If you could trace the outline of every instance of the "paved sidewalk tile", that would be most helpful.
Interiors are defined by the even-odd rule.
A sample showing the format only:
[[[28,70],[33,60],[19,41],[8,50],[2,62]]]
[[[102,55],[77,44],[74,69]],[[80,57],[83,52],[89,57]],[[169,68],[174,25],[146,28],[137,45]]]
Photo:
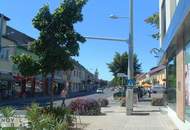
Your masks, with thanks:
[[[118,103],[111,99],[111,105],[108,107],[101,110],[105,115],[97,116],[80,116],[82,124],[84,130],[177,130],[175,126],[172,121],[171,121],[167,115],[167,113],[160,111],[160,107],[155,107],[150,105],[150,102],[141,102],[137,104],[134,108],[134,115],[128,116],[126,115],[125,111],[125,107],[120,107]]]

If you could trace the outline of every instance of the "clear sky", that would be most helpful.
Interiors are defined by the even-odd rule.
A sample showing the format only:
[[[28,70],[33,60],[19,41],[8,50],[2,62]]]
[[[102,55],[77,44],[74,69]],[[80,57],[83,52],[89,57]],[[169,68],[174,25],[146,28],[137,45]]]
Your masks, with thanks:
[[[88,0],[87,4],[83,10],[84,18],[84,22],[76,24],[76,30],[85,36],[98,36],[105,37],[126,38],[128,37],[129,27],[129,22],[127,19],[123,19],[113,20],[108,18],[110,14],[115,14],[119,16],[129,16],[129,0]],[[150,35],[153,31],[152,27],[144,23],[144,20],[149,16],[158,11],[158,0],[134,0],[134,5],[135,21],[134,26],[135,31],[134,42],[135,52],[138,56],[139,59],[142,64],[142,68],[144,72],[148,71],[152,67],[156,66],[156,60],[150,53],[151,48],[159,47],[159,42],[152,39]],[[7,24],[37,39],[38,35],[38,31],[33,28],[32,23],[32,19],[43,5],[49,3],[50,7],[52,11],[58,6],[61,0],[0,0],[0,12],[7,16],[11,19]],[[120,52],[121,53],[128,50],[127,44],[118,42],[103,41],[87,40],[88,41],[80,46],[80,56],[76,58],[79,62],[92,72],[97,68],[100,74],[100,78],[108,80],[112,80],[112,75],[109,71],[106,64],[111,62],[116,52]]]

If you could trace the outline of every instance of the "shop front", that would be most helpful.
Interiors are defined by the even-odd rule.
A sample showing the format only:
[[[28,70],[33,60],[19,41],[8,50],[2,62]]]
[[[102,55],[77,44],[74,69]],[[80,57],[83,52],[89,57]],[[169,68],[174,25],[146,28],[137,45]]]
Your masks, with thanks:
[[[12,92],[14,92],[13,83],[13,77],[11,73],[0,73],[0,101],[2,99],[6,99],[12,97],[14,93]]]
[[[185,119],[188,121],[190,121],[190,41],[185,48]]]
[[[166,71],[166,78],[167,76],[166,80],[167,98],[167,102],[169,107],[176,112],[176,58],[174,57],[172,57],[167,64]]]

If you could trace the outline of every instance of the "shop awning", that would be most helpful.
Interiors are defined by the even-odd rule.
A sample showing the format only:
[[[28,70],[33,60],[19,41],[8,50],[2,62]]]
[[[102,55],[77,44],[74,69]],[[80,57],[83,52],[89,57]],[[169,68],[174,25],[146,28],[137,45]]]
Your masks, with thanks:
[[[146,83],[142,85],[144,88],[149,88],[153,85]]]

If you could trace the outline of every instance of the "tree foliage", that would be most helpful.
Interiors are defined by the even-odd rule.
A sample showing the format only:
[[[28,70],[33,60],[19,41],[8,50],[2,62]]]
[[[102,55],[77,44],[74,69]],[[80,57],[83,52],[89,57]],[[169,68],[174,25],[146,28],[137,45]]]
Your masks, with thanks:
[[[110,68],[110,72],[112,72],[115,78],[117,75],[117,73],[125,73],[127,76],[128,72],[128,53],[126,52],[122,54],[121,54],[117,52],[116,53],[114,57],[113,62],[112,62],[108,64],[107,63],[109,70]],[[135,56],[134,54],[134,75],[136,75],[140,73],[141,73],[141,63],[139,63],[139,61],[136,54]]]
[[[114,86],[115,86],[123,85],[122,81],[123,82],[122,80],[124,80],[120,77],[115,77],[111,80],[111,84]]]
[[[86,2],[86,0],[64,0],[64,2],[60,4],[60,6],[52,13],[51,13],[48,5],[46,5],[40,9],[38,13],[33,20],[33,24],[36,29],[40,31],[40,35],[37,41],[32,44],[32,50],[33,50],[35,54],[39,56],[39,61],[42,67],[42,71],[47,74],[50,73],[54,73],[55,70],[65,70],[72,69],[73,67],[73,63],[72,56],[78,56],[79,52],[79,43],[81,43],[85,42],[85,38],[81,36],[78,32],[75,31],[74,26],[77,22],[81,22],[83,20],[82,9]]]
[[[155,12],[157,13],[155,13],[151,16],[146,19],[145,22],[148,24],[152,25],[156,30],[156,32],[152,34],[152,37],[157,40],[159,40],[160,36],[159,31],[159,23],[160,25],[159,20],[159,13]]]
[[[45,77],[49,74],[52,74],[51,81],[55,80],[54,79],[55,70],[56,71],[62,70],[65,71],[73,69],[73,61],[72,57],[79,55],[79,44],[85,42],[85,38],[75,31],[74,24],[83,21],[82,8],[86,4],[87,0],[64,0],[54,12],[50,11],[49,5],[44,5],[39,11],[32,21],[34,26],[39,32],[39,36],[37,40],[33,42],[30,49],[38,57],[37,61],[33,60],[31,56],[27,55],[15,56],[12,58],[14,63],[17,64],[18,68],[20,72],[23,76],[32,76],[36,74],[35,72],[41,72]],[[53,89],[53,82],[50,83]]]
[[[51,102],[50,106],[53,107],[53,96],[54,86],[53,84],[55,71],[57,71],[61,70],[65,71],[73,69],[74,65],[72,57],[74,56],[78,56],[79,54],[79,44],[85,42],[85,38],[77,32],[74,28],[74,24],[75,24],[82,21],[83,20],[82,9],[84,5],[85,5],[87,1],[85,0],[64,0],[56,10],[52,13],[50,10],[48,5],[46,5],[40,9],[36,16],[34,17],[33,21],[33,25],[40,33],[40,35],[36,41],[32,44],[31,48],[35,54],[39,57],[39,62],[41,66],[42,73],[45,75],[51,73]]]
[[[18,69],[21,74],[21,75],[26,77],[28,76],[32,76],[38,74],[40,71],[40,64],[32,58],[32,56],[25,54],[20,55],[12,56],[12,60],[14,64],[16,64]]]

